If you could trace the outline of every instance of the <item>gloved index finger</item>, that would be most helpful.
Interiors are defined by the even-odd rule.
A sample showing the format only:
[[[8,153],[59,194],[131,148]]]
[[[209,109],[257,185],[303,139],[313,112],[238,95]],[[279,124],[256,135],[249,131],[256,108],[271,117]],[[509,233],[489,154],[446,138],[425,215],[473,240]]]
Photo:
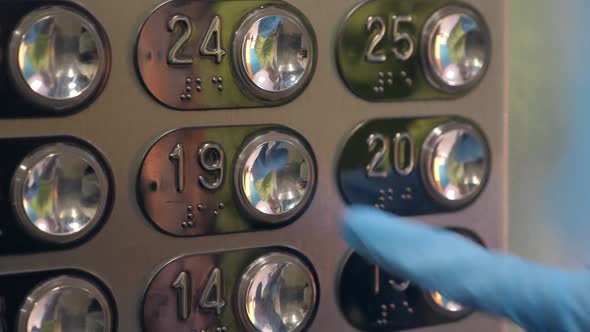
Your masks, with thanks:
[[[458,234],[422,224],[412,223],[370,207],[351,207],[343,217],[343,235],[353,249],[392,274],[411,281],[422,288],[438,291],[452,300],[475,309],[508,318],[530,331],[586,331],[590,323],[590,275],[582,272],[567,272],[530,263],[515,257],[493,253]]]

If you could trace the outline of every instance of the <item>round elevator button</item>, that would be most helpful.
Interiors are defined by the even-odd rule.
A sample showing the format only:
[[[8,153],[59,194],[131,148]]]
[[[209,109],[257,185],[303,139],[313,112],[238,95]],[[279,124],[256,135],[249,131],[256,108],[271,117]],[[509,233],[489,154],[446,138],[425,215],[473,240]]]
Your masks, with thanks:
[[[261,257],[253,262],[246,270],[242,277],[238,291],[238,310],[240,318],[249,331],[263,332],[268,331],[295,332],[303,330],[311,319],[317,303],[317,291],[314,276],[308,267],[299,259],[289,254],[279,253],[273,253]]]
[[[244,20],[236,33],[233,45],[234,53],[234,64],[244,89],[255,97],[266,100],[273,101],[292,98],[306,86],[313,70],[315,55],[315,38],[310,25],[298,14],[284,8],[269,6],[257,9],[250,13]]]
[[[51,6],[38,9],[28,14],[19,22],[12,35],[9,48],[9,66],[11,75],[18,91],[29,101],[42,108],[57,112],[77,107],[93,96],[102,86],[107,73],[109,57],[106,38],[95,21],[77,10],[64,6]]]
[[[38,239],[54,243],[68,243],[82,238],[95,228],[106,210],[109,192],[109,183],[106,172],[98,161],[90,152],[73,145],[58,143],[42,147],[25,157],[14,173],[11,186],[13,207],[19,222],[30,235]]]
[[[491,40],[489,31],[481,16],[469,8],[460,6],[450,6],[441,9],[433,14],[425,24],[422,34],[422,59],[426,76],[429,82],[436,88],[444,92],[453,93],[468,90],[477,84],[483,76],[490,62]]]
[[[238,199],[243,209],[250,217],[258,221],[273,224],[277,224],[288,221],[297,216],[305,207],[311,198],[315,184],[315,165],[311,154],[305,144],[294,136],[279,131],[267,131],[252,138],[244,147],[237,160],[234,172],[234,185]]]
[[[43,283],[33,290],[26,298],[19,311],[18,324],[18,332],[58,331],[63,332],[111,332],[112,312],[106,297],[93,283],[77,277],[61,276]]]
[[[425,186],[432,198],[442,205],[453,208],[465,206],[474,200],[486,184],[489,174],[490,155],[488,146],[482,134],[472,126],[466,123],[458,122],[449,122],[435,128],[426,139],[422,147],[421,158],[421,171]]]

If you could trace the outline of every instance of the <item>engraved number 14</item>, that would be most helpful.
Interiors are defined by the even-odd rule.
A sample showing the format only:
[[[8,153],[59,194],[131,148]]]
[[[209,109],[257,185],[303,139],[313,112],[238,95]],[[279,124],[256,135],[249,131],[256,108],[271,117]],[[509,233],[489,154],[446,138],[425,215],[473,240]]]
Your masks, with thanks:
[[[223,311],[225,304],[223,297],[222,282],[222,276],[221,269],[217,268],[214,268],[209,275],[209,277],[199,299],[198,305],[201,310],[208,311],[213,311],[220,316]],[[171,285],[171,287],[177,290],[177,303],[178,317],[182,320],[188,320],[192,312],[191,303],[192,290],[191,283],[191,278],[189,272],[183,270]]]

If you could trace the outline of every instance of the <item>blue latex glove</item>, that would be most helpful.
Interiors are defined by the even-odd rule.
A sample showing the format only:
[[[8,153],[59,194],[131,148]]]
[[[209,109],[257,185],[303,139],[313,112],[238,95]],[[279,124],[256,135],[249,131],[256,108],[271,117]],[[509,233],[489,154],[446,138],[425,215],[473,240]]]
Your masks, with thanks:
[[[590,331],[590,271],[569,271],[537,265],[519,258],[487,250],[453,232],[407,221],[373,208],[357,206],[349,209],[343,217],[343,235],[353,249],[392,274],[408,280],[425,289],[438,291],[448,298],[469,307],[494,315],[510,319],[528,331],[567,332]]]

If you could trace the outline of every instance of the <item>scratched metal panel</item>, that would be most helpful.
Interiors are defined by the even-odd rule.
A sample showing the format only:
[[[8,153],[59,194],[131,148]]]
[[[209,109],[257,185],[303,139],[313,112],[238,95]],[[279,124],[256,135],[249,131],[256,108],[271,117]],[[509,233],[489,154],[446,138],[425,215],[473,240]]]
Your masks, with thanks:
[[[507,17],[506,1],[465,0],[483,15],[491,30],[493,47],[491,65],[481,84],[466,96],[455,100],[394,103],[370,103],[357,98],[348,90],[338,74],[334,56],[334,50],[339,25],[358,2],[354,0],[299,0],[290,2],[306,15],[314,28],[318,39],[318,63],[314,77],[303,94],[292,102],[279,108],[193,112],[179,112],[168,109],[153,99],[145,90],[135,70],[135,44],[141,25],[160,1],[148,0],[121,1],[111,0],[85,0],[80,2],[94,14],[106,29],[112,48],[112,66],[109,80],[102,94],[84,111],[65,117],[48,118],[0,119],[0,131],[3,137],[21,137],[51,135],[72,135],[91,142],[101,151],[111,165],[115,183],[115,200],[110,218],[98,234],[83,245],[67,250],[0,257],[0,274],[63,268],[76,268],[95,274],[111,288],[117,305],[120,331],[139,331],[141,322],[139,315],[146,286],[162,263],[180,255],[246,248],[279,245],[295,248],[310,259],[317,272],[322,294],[317,315],[309,331],[353,331],[340,313],[336,301],[336,274],[347,250],[346,244],[340,239],[337,220],[344,204],[335,179],[336,155],[351,130],[359,123],[375,118],[413,116],[456,115],[469,118],[479,125],[488,137],[493,159],[492,170],[488,185],[477,201],[462,211],[419,218],[434,225],[465,227],[477,232],[491,248],[504,248],[506,243],[508,158],[507,139],[506,21]],[[267,123],[283,124],[302,134],[313,148],[318,164],[318,191],[308,209],[296,222],[284,228],[266,232],[203,237],[197,239],[172,237],[159,232],[146,219],[137,203],[135,182],[144,154],[156,138],[174,128],[193,126],[223,126]],[[477,314],[459,323],[427,329],[419,331],[465,331],[496,332],[502,330],[502,323],[486,316]]]

